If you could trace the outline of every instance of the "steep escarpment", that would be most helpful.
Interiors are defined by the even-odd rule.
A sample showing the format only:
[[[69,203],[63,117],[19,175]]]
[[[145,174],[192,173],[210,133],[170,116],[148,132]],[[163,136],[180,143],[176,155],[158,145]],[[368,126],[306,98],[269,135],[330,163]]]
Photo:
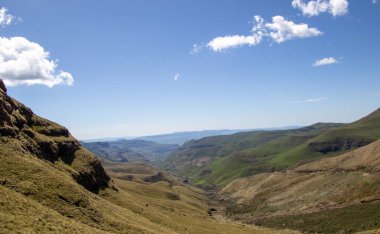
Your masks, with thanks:
[[[93,192],[97,192],[102,188],[108,186],[110,179],[97,158],[91,153],[82,147],[78,141],[72,137],[67,129],[55,123],[40,117],[34,114],[31,109],[8,96],[6,92],[7,91],[2,81],[0,81],[0,144],[3,157],[8,157],[12,154],[17,154],[33,156],[52,165],[62,164],[62,170],[70,174],[76,181],[87,189]]]

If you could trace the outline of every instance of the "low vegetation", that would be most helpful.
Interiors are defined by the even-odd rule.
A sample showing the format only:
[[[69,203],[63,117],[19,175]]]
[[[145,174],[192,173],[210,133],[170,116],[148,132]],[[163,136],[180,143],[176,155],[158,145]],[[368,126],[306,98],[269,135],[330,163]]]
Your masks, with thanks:
[[[260,131],[239,133],[228,136],[220,136],[210,137],[188,142],[181,148],[172,154],[165,162],[163,168],[182,175],[191,178],[195,184],[206,186],[207,185],[224,186],[235,179],[258,174],[285,170],[306,163],[324,158],[338,155],[358,148],[369,144],[380,139],[380,110],[377,110],[368,116],[351,124],[334,124],[320,123],[299,129],[278,131]]]
[[[221,191],[220,196],[226,203],[229,216],[250,223],[271,227],[295,229],[310,232],[335,233],[341,231],[345,233],[380,228],[380,177],[379,173],[380,165],[380,140],[369,145],[339,156],[328,158],[298,167],[292,170],[282,173],[273,173],[261,174],[246,178],[238,179],[229,184]]]
[[[108,163],[109,175],[104,169],[99,160],[91,153],[82,147],[78,141],[71,136],[67,129],[52,122],[34,115],[31,110],[8,96],[0,80],[0,222],[0,233],[45,233],[49,232],[58,233],[272,233],[276,230],[240,224],[231,222],[219,223],[209,216],[207,199],[199,189],[183,184],[176,178],[160,172],[156,169],[142,164],[129,165]],[[130,174],[137,175],[135,179],[127,180],[122,177]],[[111,180],[110,175],[116,177]]]

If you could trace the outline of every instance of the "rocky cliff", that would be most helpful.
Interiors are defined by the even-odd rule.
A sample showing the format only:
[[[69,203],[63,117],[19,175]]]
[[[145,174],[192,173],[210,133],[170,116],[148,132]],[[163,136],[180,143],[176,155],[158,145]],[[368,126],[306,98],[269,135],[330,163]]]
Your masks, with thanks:
[[[0,79],[0,142],[1,156],[8,156],[12,154],[22,155],[35,157],[71,175],[74,180],[91,192],[98,192],[101,188],[109,186],[110,179],[97,158],[91,153],[82,147],[78,141],[72,137],[67,129],[55,123],[35,115],[31,109],[13,99],[7,95],[7,90],[3,82]]]

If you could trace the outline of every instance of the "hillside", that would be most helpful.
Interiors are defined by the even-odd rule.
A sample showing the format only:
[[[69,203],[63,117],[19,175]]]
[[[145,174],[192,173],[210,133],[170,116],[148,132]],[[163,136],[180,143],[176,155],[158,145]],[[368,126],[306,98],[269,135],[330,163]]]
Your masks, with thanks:
[[[83,146],[85,147],[93,153],[102,158],[118,162],[149,162],[153,164],[157,164],[166,158],[167,156],[178,148],[178,145],[172,144],[163,144],[150,141],[142,140],[117,140],[119,141],[99,142],[90,142],[88,143],[82,142]]]
[[[154,176],[160,174],[151,168],[144,172],[144,165],[135,165],[133,170],[129,165],[127,169],[122,165],[111,165],[110,174],[116,177],[111,180],[98,159],[91,153],[82,147],[78,141],[72,137],[67,129],[55,123],[37,116],[28,108],[7,95],[5,85],[0,81],[0,232],[7,233],[159,233],[273,233],[273,230],[251,226],[244,226],[233,222],[218,223],[207,214],[208,209],[207,200],[201,191],[189,186],[184,185],[170,175]],[[142,176],[135,180],[126,180],[118,178],[114,173],[115,167],[119,167],[118,172],[120,176],[133,172]]]
[[[336,128],[342,126],[341,124],[323,124],[322,123],[298,129],[270,131],[260,131],[240,133],[228,136],[218,136],[205,138],[195,141],[191,141],[175,152],[166,160],[165,169],[187,176],[194,180],[198,184],[209,184],[224,185],[236,178],[248,176],[264,172],[269,172],[280,169],[275,167],[270,161],[272,158],[285,153],[324,133],[330,129]]]
[[[227,203],[229,216],[247,222],[272,227],[284,227],[311,232],[336,233],[341,231],[345,233],[350,232],[368,230],[380,228],[380,174],[380,140],[369,145],[339,156],[324,159],[297,167],[293,170],[282,173],[268,173],[246,178],[237,179],[226,186],[220,194]]]
[[[175,152],[166,160],[164,168],[168,170],[191,178],[196,184],[203,185],[212,185],[223,186],[235,179],[257,174],[283,170],[304,163],[317,160],[325,157],[337,155],[369,144],[380,138],[380,111],[378,110],[366,117],[351,124],[334,124],[320,123],[299,129],[279,131],[263,131],[239,133],[228,136],[221,136],[209,137],[187,143],[181,148]]]

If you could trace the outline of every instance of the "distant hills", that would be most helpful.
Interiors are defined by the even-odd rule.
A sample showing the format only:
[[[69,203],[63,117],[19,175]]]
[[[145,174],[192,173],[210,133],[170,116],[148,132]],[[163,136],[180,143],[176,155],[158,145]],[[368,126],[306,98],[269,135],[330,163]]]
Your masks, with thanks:
[[[156,164],[160,162],[165,159],[168,155],[176,150],[180,146],[173,144],[163,144],[150,141],[142,140],[117,140],[119,141],[99,142],[82,142],[83,146],[98,156],[98,157],[116,162],[149,162],[152,164]]]
[[[85,139],[81,141],[87,143],[98,142],[107,142],[125,140],[141,140],[150,141],[162,144],[172,144],[181,145],[190,140],[195,140],[210,136],[225,135],[229,135],[234,134],[239,132],[243,132],[259,130],[279,130],[292,129],[301,128],[298,126],[287,126],[289,127],[269,128],[252,129],[234,130],[227,130],[229,129],[221,130],[211,130],[195,131],[177,132],[165,134],[147,136],[135,137],[114,137],[94,139]]]
[[[229,129],[221,130],[212,130],[194,131],[182,132],[178,132],[167,134],[148,136],[139,137],[136,139],[140,139],[165,144],[176,144],[181,145],[191,140],[195,140],[200,139],[205,137],[221,135],[229,135],[234,134],[240,132],[245,132],[257,130],[272,130],[276,129],[278,130],[285,129],[289,129],[300,128],[297,126],[288,126],[290,127],[272,128],[253,129],[233,130],[227,130]]]
[[[81,141],[82,145],[100,158],[116,162],[143,162],[152,164],[158,166],[173,152],[180,148],[184,141],[202,138],[206,136],[223,135],[230,135],[239,132],[246,132],[251,130],[204,130],[206,131],[182,132],[167,134],[141,137],[134,139],[119,139],[113,138],[88,141]],[[295,126],[293,127],[278,128],[281,129],[289,129],[298,128]],[[175,143],[169,143],[171,142],[177,142]]]
[[[239,133],[227,136],[214,136],[188,142],[170,156],[166,161],[164,167],[166,169],[191,178],[196,184],[203,185],[213,185],[222,186],[227,184],[233,180],[239,178],[267,172],[279,171],[296,166],[299,164],[317,160],[328,156],[332,156],[370,144],[380,138],[380,110],[377,110],[368,116],[351,124],[327,123],[320,123],[298,129],[275,131],[259,131]]]

